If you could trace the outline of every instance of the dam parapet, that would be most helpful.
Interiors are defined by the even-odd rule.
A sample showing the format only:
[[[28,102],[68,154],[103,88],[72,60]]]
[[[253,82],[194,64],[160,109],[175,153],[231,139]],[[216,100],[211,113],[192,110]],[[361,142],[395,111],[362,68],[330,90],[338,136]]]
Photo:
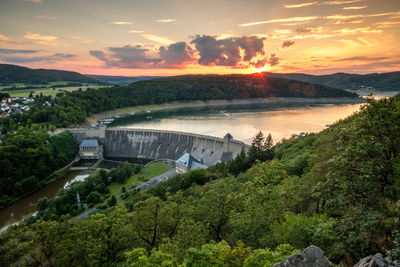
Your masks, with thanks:
[[[209,166],[214,164],[219,161],[227,161],[236,157],[243,150],[247,153],[249,146],[240,141],[236,140],[229,134],[222,138],[183,132],[143,129],[138,129],[117,127],[115,128],[97,127],[95,128],[78,128],[69,130],[76,140],[79,143],[86,139],[96,139],[104,145],[104,155],[108,157],[142,158],[145,159],[171,159],[176,160],[184,154],[189,153],[203,164]]]
[[[79,128],[69,128],[68,130],[73,137],[74,137],[78,144],[80,144],[83,140],[90,139],[95,139],[99,141],[100,143],[104,143],[105,134],[106,126],[101,126],[97,127]]]

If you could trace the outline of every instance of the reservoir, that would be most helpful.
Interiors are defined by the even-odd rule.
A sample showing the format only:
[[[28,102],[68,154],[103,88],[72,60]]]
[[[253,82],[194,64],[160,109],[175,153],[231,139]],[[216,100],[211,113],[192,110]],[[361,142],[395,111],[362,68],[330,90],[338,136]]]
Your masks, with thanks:
[[[142,118],[133,116],[119,120],[114,125],[123,127],[162,130],[180,131],[219,137],[223,138],[228,131],[235,139],[245,142],[250,145],[254,136],[261,130],[266,136],[270,132],[275,142],[279,142],[283,138],[290,138],[293,134],[318,132],[324,129],[329,125],[351,115],[358,110],[362,104],[346,104],[343,105],[301,106],[267,108],[257,107],[212,108],[208,109],[204,108],[196,110],[180,110],[157,114],[147,115],[146,118]]]
[[[278,105],[270,107],[256,104],[257,105],[248,105],[206,108],[189,108],[167,111],[156,112],[130,116],[116,120],[110,127],[117,126],[140,129],[144,129],[165,130],[187,132],[212,136],[223,138],[228,131],[235,139],[251,144],[253,138],[259,131],[263,132],[266,137],[270,132],[276,144],[284,138],[290,138],[293,134],[308,133],[316,133],[326,128],[330,125],[353,114],[359,110],[362,104],[344,104],[340,105],[334,104],[294,105]],[[393,91],[373,92],[375,99],[394,96],[399,92]],[[356,92],[362,96],[368,95],[371,91],[365,92]]]

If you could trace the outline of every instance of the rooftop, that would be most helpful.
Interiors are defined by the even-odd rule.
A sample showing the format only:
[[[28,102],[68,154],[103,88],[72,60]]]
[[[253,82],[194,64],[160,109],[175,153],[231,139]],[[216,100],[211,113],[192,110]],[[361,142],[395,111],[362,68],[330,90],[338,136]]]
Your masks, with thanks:
[[[199,162],[198,160],[194,158],[191,154],[187,153],[185,153],[185,154],[181,156],[177,161],[176,159],[176,162],[187,167],[190,167],[191,166],[193,161],[195,162]]]
[[[80,147],[99,147],[99,145],[98,141],[94,139],[95,140],[83,140],[81,144],[80,143]]]

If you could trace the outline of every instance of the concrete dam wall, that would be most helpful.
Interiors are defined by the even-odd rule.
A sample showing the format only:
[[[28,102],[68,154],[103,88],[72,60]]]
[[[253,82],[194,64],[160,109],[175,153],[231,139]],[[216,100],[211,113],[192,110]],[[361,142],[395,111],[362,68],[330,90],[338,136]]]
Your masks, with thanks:
[[[220,138],[202,135],[180,132],[142,129],[122,128],[108,128],[102,127],[95,130],[85,129],[70,129],[71,133],[79,143],[86,139],[96,139],[104,145],[104,155],[110,157],[122,157],[152,159],[171,159],[176,160],[185,153],[189,153],[205,165],[210,166],[219,160],[226,161],[236,157],[243,149],[247,152],[248,146],[241,142],[233,139],[231,135],[227,134],[224,138]]]

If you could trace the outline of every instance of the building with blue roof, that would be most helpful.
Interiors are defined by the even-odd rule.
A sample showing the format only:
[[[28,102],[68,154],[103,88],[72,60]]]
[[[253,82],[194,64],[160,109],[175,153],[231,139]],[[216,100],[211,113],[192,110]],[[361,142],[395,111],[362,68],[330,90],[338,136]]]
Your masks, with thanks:
[[[190,170],[193,170],[199,168],[207,168],[207,166],[203,164],[202,163],[202,162],[193,157],[190,153],[185,153],[175,162],[176,168],[176,173],[184,173]]]
[[[79,154],[81,159],[99,159],[103,157],[103,146],[99,144],[97,140],[95,139],[85,139],[87,140],[83,140],[79,146]]]

